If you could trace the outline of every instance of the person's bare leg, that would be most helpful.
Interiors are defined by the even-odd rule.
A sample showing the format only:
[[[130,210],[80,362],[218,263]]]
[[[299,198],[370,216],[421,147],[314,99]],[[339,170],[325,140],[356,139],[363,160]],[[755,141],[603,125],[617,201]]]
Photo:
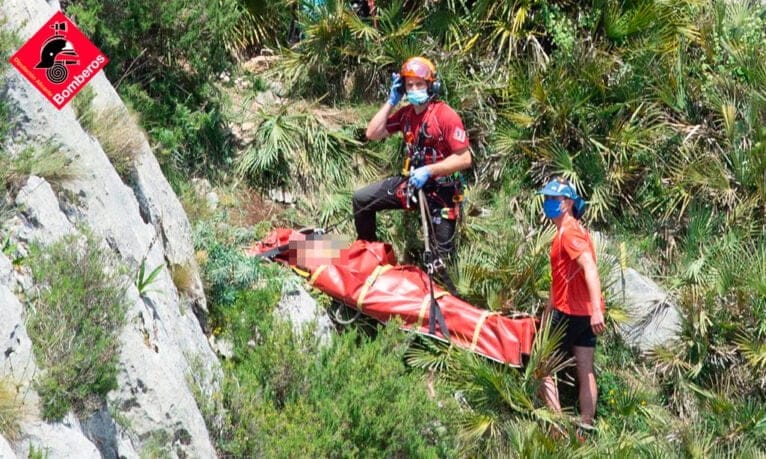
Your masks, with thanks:
[[[541,381],[541,385],[539,389],[539,393],[548,408],[549,408],[556,413],[560,413],[561,409],[559,395],[556,380],[551,376],[544,376]],[[551,425],[550,433],[552,438],[557,440],[565,437],[565,435],[563,430],[555,424]]]
[[[592,427],[595,414],[597,401],[597,387],[593,367],[595,348],[587,347],[574,346],[573,351],[576,361],[576,369],[579,388],[579,404],[582,423]]]
[[[542,378],[540,389],[540,394],[543,400],[548,407],[557,413],[561,412],[561,409],[558,390],[556,382],[552,376],[546,376]]]
[[[429,399],[433,400],[436,396],[434,384],[435,380],[435,370],[431,369],[428,374],[427,381],[427,387]]]

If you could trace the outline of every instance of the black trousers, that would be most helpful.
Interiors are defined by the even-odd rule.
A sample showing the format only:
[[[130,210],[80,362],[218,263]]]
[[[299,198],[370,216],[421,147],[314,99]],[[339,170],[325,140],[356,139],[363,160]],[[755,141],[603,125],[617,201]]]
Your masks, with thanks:
[[[381,210],[404,209],[403,203],[396,194],[397,189],[407,178],[400,176],[393,176],[368,185],[356,191],[353,196],[353,208],[355,225],[358,239],[373,241],[377,240],[376,235],[377,226],[376,221],[376,213]],[[445,202],[452,206],[452,197],[454,193],[454,187],[445,187],[436,191],[437,196],[432,192],[426,193],[429,208],[431,212],[431,244],[434,257],[441,257],[445,263],[454,256],[455,246],[455,240],[456,221],[440,217],[441,209],[445,207]],[[419,212],[419,208],[415,206],[415,210]]]

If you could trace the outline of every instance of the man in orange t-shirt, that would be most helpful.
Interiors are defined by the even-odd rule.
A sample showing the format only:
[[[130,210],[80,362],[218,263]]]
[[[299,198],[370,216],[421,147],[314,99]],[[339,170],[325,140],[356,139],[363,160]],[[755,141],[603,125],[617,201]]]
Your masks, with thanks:
[[[551,316],[551,328],[563,327],[564,333],[560,349],[566,356],[574,356],[578,383],[581,426],[587,429],[592,427],[597,401],[597,388],[593,367],[596,342],[596,336],[605,331],[604,317],[605,305],[601,292],[601,285],[597,268],[595,250],[589,234],[579,221],[584,212],[585,202],[578,194],[570,182],[561,178],[555,178],[549,182],[538,192],[545,197],[543,206],[544,214],[556,224],[557,232],[551,247],[550,258],[552,274],[552,281],[550,299],[543,317]],[[549,374],[542,380],[542,394],[548,406],[556,412],[561,410],[556,383]]]

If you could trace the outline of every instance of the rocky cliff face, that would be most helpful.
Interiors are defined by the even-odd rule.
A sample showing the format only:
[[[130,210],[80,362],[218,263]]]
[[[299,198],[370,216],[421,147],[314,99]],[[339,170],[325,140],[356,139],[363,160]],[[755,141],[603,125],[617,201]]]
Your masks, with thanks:
[[[200,320],[206,312],[204,293],[194,257],[190,225],[176,196],[166,181],[143,133],[134,125],[126,126],[132,137],[138,139],[132,146],[135,159],[128,187],[119,176],[97,139],[85,132],[70,106],[58,111],[13,68],[7,72],[5,88],[0,89],[0,95],[9,102],[13,117],[10,139],[0,139],[12,156],[29,146],[54,145],[67,156],[72,176],[53,187],[42,177],[30,176],[15,197],[14,216],[2,226],[10,230],[10,242],[24,252],[32,242],[48,245],[69,234],[82,232],[84,227],[132,273],[137,273],[143,262],[148,270],[164,265],[149,291],[140,292],[135,284],[128,287],[129,306],[126,323],[120,334],[118,389],[110,392],[102,409],[82,419],[70,413],[60,423],[43,422],[34,385],[35,376],[46,370],[36,363],[25,323],[27,314],[26,293],[33,285],[29,271],[0,253],[0,359],[0,376],[17,382],[18,395],[24,399],[26,413],[16,440],[0,438],[0,456],[26,457],[31,449],[47,452],[47,457],[139,457],[149,447],[180,457],[215,457],[215,451],[193,393],[196,387],[209,397],[214,392],[222,370],[204,335]],[[58,4],[41,0],[4,0],[2,11],[6,25],[25,41],[56,11]],[[94,90],[92,110],[119,113],[127,110],[102,72],[87,85]]]

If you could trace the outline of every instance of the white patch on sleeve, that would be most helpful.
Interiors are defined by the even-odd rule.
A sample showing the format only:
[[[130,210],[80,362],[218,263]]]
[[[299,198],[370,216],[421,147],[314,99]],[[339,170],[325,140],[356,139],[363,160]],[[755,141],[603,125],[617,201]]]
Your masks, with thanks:
[[[454,130],[453,138],[459,142],[464,142],[466,137],[465,131],[462,129],[458,128]]]

